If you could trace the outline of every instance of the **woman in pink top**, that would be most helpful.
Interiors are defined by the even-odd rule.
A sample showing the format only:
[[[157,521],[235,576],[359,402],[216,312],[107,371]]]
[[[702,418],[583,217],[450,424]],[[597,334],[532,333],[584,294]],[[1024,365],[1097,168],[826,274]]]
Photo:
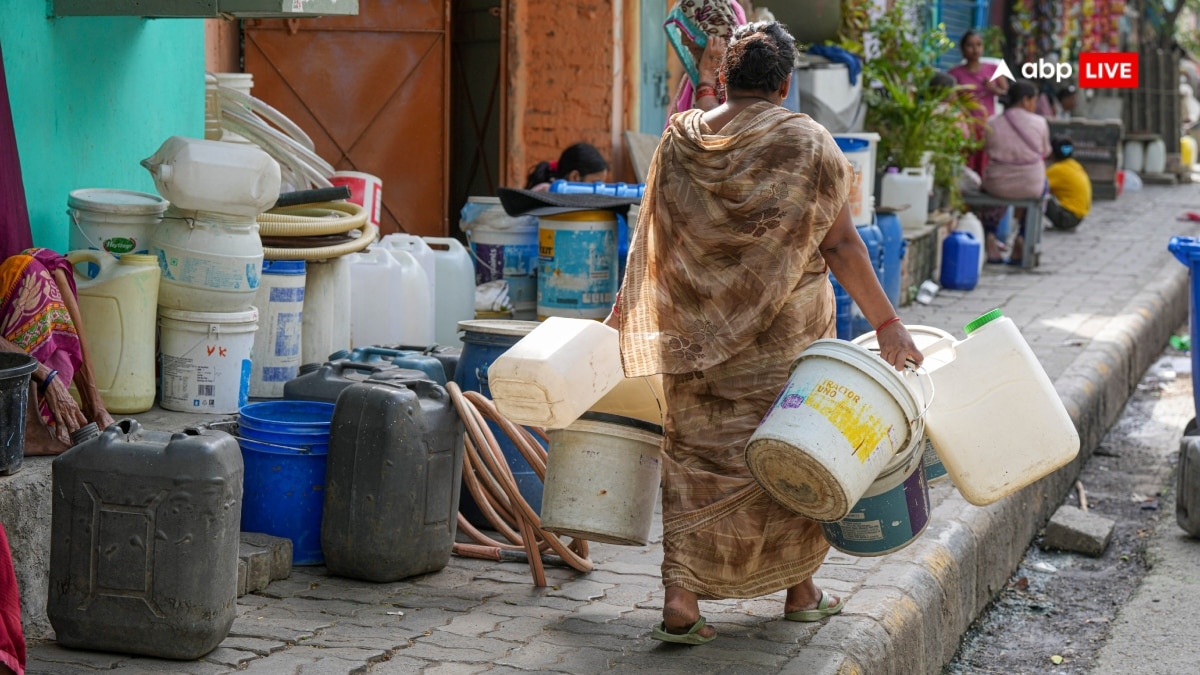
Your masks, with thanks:
[[[966,62],[947,71],[961,85],[969,89],[979,106],[972,114],[980,119],[980,124],[975,126],[978,141],[983,139],[983,123],[995,114],[995,96],[1004,95],[1008,87],[1008,81],[1003,77],[990,81],[996,70],[996,65],[982,63],[983,43],[981,35],[976,30],[969,30],[964,34],[959,46]],[[969,155],[967,165],[981,175],[985,172],[986,156],[982,149]]]
[[[1051,154],[1049,127],[1046,119],[1036,113],[1037,89],[1030,81],[1019,80],[1010,87],[1005,112],[988,120],[985,149],[987,159],[982,185],[984,191],[999,197],[1011,199],[1025,199],[1041,197],[1046,191],[1045,159]],[[1000,250],[993,234],[995,228],[987,233],[987,258],[993,261],[999,257]],[[989,228],[988,219],[984,219],[985,230]],[[1014,246],[1015,251],[1021,251],[1021,246]],[[1013,264],[1019,260],[1009,259]]]

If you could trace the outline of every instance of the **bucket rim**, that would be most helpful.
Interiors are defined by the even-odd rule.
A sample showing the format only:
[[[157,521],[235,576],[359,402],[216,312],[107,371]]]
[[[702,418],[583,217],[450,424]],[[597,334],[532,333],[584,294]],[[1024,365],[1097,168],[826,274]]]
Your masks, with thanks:
[[[551,437],[562,432],[600,434],[640,442],[659,448],[663,435],[653,433],[641,428],[606,421],[592,420],[587,420],[580,418],[565,428],[545,430]]]
[[[159,195],[132,190],[103,188],[83,188],[74,190],[69,193],[67,203],[69,208],[112,214],[137,215],[162,215],[169,203]],[[108,201],[101,198],[108,195]],[[123,198],[119,200],[111,199],[117,197]]]
[[[240,448],[243,452],[247,450],[263,454],[297,457],[325,457],[328,453],[328,445],[324,446],[324,450],[318,450],[314,447],[306,448],[297,448],[278,445],[257,440],[238,437],[237,440]]]
[[[158,311],[160,321],[164,319],[173,320],[187,323],[206,324],[243,324],[256,323],[259,318],[259,313],[256,307],[251,307],[247,310],[235,312],[200,312],[167,308],[159,306]]]
[[[275,400],[248,403],[239,409],[239,424],[242,419],[251,420],[251,428],[264,431],[271,430],[260,425],[286,426],[309,430],[329,428],[336,408],[336,404],[322,401],[299,401]],[[300,415],[307,415],[320,416],[321,420],[309,421],[287,421],[271,419],[263,416],[266,411],[277,409],[296,411]],[[328,420],[324,417],[328,413]]]
[[[630,428],[661,436],[663,435],[663,427],[659,425],[639,419],[607,413],[593,412],[589,411],[582,414],[577,421],[585,421],[609,424]]]
[[[25,377],[33,373],[37,368],[39,363],[36,358],[28,354],[13,352],[3,352],[0,356],[0,361],[11,359],[17,362],[13,365],[5,367],[0,363],[0,380],[5,380]]]
[[[529,321],[494,319],[473,319],[458,322],[457,328],[459,332],[525,337],[541,324],[535,321]]]

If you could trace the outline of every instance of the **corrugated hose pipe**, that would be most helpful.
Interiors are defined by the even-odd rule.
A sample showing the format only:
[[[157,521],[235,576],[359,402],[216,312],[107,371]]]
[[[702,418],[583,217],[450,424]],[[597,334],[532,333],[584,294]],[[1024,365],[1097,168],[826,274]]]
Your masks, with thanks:
[[[494,540],[471,525],[462,514],[458,515],[458,529],[478,543],[454,543],[454,553],[460,556],[502,561],[528,561],[536,587],[547,586],[544,563],[565,565],[581,572],[592,571],[593,564],[588,557],[588,542],[574,538],[567,545],[556,535],[541,528],[539,516],[523,498],[510,468],[487,422],[494,421],[513,442],[541,480],[545,481],[547,453],[530,432],[502,416],[491,401],[478,392],[463,392],[451,381],[447,388],[466,429],[463,475],[465,485],[487,520],[508,542]]]
[[[367,212],[360,206],[351,202],[326,202],[315,204],[277,208],[259,215],[257,219],[261,236],[272,237],[305,237],[341,234],[360,229],[362,234],[354,240],[340,244],[313,248],[301,248],[264,247],[264,257],[269,260],[321,260],[339,257],[364,250],[378,237],[378,229],[367,221]]]

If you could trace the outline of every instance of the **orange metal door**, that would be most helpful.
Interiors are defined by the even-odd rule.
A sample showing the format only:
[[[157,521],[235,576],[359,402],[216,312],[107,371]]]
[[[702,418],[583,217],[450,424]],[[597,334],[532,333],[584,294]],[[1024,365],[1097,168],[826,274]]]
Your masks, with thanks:
[[[359,16],[296,20],[246,20],[244,28],[245,71],[254,74],[254,95],[280,110],[312,136],[318,153],[338,169],[360,171],[379,176],[383,183],[382,230],[386,232],[404,231],[411,234],[445,236],[448,232],[447,212],[449,173],[449,0],[372,0],[360,3]]]

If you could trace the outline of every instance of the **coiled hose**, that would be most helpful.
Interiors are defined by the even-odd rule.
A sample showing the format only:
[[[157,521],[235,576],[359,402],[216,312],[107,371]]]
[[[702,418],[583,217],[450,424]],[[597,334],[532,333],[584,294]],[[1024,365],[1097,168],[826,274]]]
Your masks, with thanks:
[[[355,230],[361,230],[361,235],[354,240],[340,244],[313,248],[264,247],[264,257],[269,260],[324,260],[362,251],[374,242],[379,233],[377,228],[368,222],[366,209],[351,202],[326,202],[317,204],[278,208],[259,215],[257,219],[261,236],[272,237],[304,237],[346,233]]]
[[[466,429],[463,478],[468,490],[488,521],[508,542],[493,540],[471,525],[462,514],[458,515],[458,528],[477,543],[454,543],[454,553],[460,556],[495,560],[520,559],[520,553],[529,563],[535,586],[547,586],[544,563],[560,563],[582,572],[592,571],[593,564],[588,557],[588,542],[574,538],[567,545],[556,535],[541,529],[539,516],[523,498],[505,458],[487,422],[494,421],[513,442],[541,480],[545,480],[547,453],[528,430],[513,423],[501,415],[491,401],[478,392],[464,392],[452,381],[446,387]]]

